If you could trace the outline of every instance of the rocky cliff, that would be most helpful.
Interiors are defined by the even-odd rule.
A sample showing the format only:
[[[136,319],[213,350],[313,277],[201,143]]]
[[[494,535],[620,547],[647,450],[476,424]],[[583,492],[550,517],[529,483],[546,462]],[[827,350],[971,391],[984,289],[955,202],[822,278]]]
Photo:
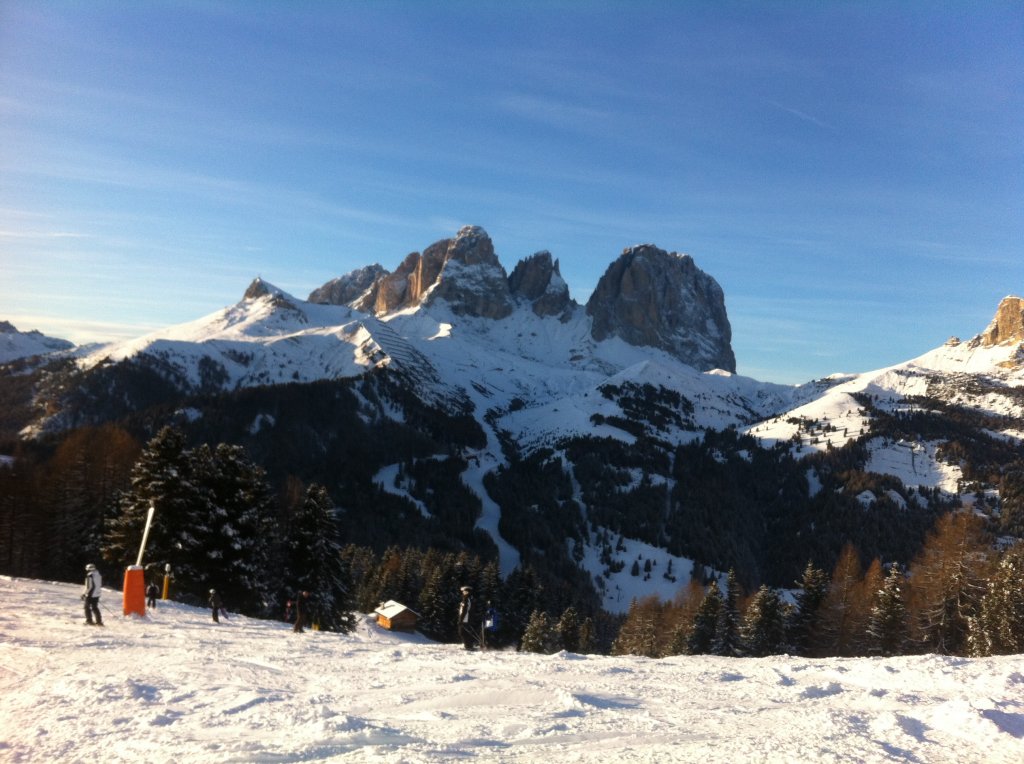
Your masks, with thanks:
[[[410,253],[392,274],[375,265],[334,280],[313,291],[310,301],[345,305],[378,316],[413,307],[444,301],[456,315],[501,319],[510,315],[516,304],[528,304],[536,315],[567,321],[577,306],[549,251],[540,251],[518,263],[510,276],[505,273],[487,233],[478,226],[464,226],[454,238],[439,240],[421,252]],[[725,309],[723,292],[715,280],[697,267],[690,256],[670,253],[648,244],[626,249],[604,274],[586,307],[593,321],[592,336],[599,341],[615,336],[630,344],[660,348],[699,370],[720,369],[735,372],[735,359],[731,346],[731,329]]]
[[[985,347],[1016,342],[1024,342],[1024,299],[1016,296],[1007,296],[1001,300],[993,320],[980,336],[980,342]]]
[[[378,315],[439,300],[445,300],[456,314],[502,319],[512,312],[513,304],[506,274],[494,252],[493,243],[483,228],[466,225],[454,238],[439,240],[423,251],[410,253],[392,274],[380,269],[371,280],[369,272],[357,271],[314,290],[317,301],[335,304],[349,304],[356,309]],[[340,286],[331,288],[338,281]]]
[[[377,281],[389,274],[379,263],[361,268],[346,275],[332,280],[311,292],[308,298],[308,302],[327,304],[346,305],[360,300]]]
[[[592,335],[598,341],[615,336],[631,344],[660,348],[699,370],[720,369],[735,372],[735,358],[731,346],[731,329],[726,312],[723,291],[716,281],[698,268],[689,255],[670,253],[649,244],[626,248],[603,275],[586,306],[587,313],[593,318]]]
[[[557,316],[563,320],[567,318],[575,304],[569,294],[568,286],[560,274],[558,260],[553,261],[550,252],[544,250],[522,260],[517,264],[508,280],[510,290],[514,298],[530,303],[534,313],[539,316]]]

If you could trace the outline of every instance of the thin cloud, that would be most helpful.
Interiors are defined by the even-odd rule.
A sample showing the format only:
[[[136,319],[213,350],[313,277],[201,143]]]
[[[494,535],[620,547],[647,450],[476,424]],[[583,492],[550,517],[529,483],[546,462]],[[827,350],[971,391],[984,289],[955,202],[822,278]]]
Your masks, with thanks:
[[[830,130],[834,129],[832,126],[816,117],[803,111],[793,108],[772,100],[767,100],[766,103],[801,120],[815,125],[823,129]]]
[[[497,100],[497,107],[501,110],[525,118],[562,128],[589,128],[594,122],[607,120],[610,114],[602,110],[573,104],[558,100],[523,94],[508,94]]]
[[[0,239],[4,238],[9,239],[82,239],[91,238],[90,234],[62,231],[28,231],[6,230],[0,229]]]

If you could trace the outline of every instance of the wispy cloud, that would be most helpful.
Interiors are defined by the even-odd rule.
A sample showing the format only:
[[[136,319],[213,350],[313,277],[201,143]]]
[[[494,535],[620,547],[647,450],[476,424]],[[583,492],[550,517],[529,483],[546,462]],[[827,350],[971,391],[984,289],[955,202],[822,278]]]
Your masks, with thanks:
[[[90,234],[62,231],[28,231],[8,230],[0,229],[0,239],[79,239],[90,238]]]
[[[801,120],[815,125],[823,129],[830,130],[834,129],[832,126],[813,115],[795,108],[790,107],[773,100],[766,100],[766,103]]]
[[[590,128],[595,122],[604,121],[611,115],[605,110],[580,105],[561,100],[519,93],[511,93],[499,98],[496,105],[501,110],[528,119],[561,128]]]

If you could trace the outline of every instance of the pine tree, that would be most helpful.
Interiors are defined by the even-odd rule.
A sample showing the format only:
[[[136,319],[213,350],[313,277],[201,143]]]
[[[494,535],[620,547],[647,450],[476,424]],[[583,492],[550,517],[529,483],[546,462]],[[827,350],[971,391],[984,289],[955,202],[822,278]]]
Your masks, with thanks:
[[[690,655],[707,654],[711,652],[715,637],[716,628],[723,603],[721,594],[716,580],[712,580],[704,597],[701,601],[694,618],[693,625],[688,638],[687,651]]]
[[[743,648],[740,632],[740,624],[739,601],[741,594],[737,578],[734,570],[730,570],[727,578],[726,591],[719,609],[711,651],[712,654],[722,656],[738,656],[742,654]]]
[[[338,512],[324,487],[313,483],[307,490],[306,498],[299,512],[291,519],[286,545],[286,564],[283,579],[287,590],[296,594],[302,591],[310,591],[309,621],[323,630],[349,632],[355,624],[352,612],[354,605],[352,586],[341,551]]]
[[[661,651],[659,643],[661,607],[657,598],[652,596],[639,601],[634,599],[631,603],[627,616],[612,646],[612,655],[640,655],[648,657],[659,657]]]
[[[859,586],[863,578],[861,565],[858,553],[852,544],[846,543],[836,564],[826,596],[821,608],[821,625],[815,644],[814,654],[821,656],[849,656],[855,654],[855,646],[858,636],[855,612]]]
[[[559,638],[549,616],[544,611],[536,610],[531,613],[521,641],[520,650],[524,652],[531,652],[545,654],[553,654],[559,650]]]
[[[592,618],[588,616],[583,621],[580,626],[577,652],[580,654],[594,654],[597,650],[597,638],[596,629]]]
[[[244,612],[265,614],[272,607],[278,593],[272,590],[271,553],[276,544],[273,506],[263,470],[251,462],[241,447],[221,443],[213,453],[208,476],[203,480],[210,490],[212,514],[210,519],[209,535],[205,541],[205,553],[211,565],[210,578],[219,581],[217,587],[226,600]]]
[[[208,498],[202,488],[195,484],[192,453],[186,449],[183,433],[173,428],[165,426],[143,449],[132,470],[130,490],[122,495],[106,523],[102,551],[104,559],[122,569],[136,562],[149,507],[154,506],[156,511],[148,540],[145,559],[161,567],[166,563],[172,564],[176,591],[200,603],[209,585],[208,573],[196,533],[194,514],[198,508],[207,506]]]
[[[422,632],[433,639],[444,642],[455,642],[459,639],[458,609],[460,598],[459,586],[464,585],[456,568],[455,556],[449,553],[442,556],[428,554],[424,560],[425,585],[420,594],[417,609],[420,615],[419,626]]]
[[[561,648],[569,652],[579,653],[580,639],[580,620],[578,612],[574,607],[570,605],[563,612],[556,625],[555,630],[560,642]]]
[[[749,656],[760,657],[782,653],[785,642],[785,624],[783,604],[777,591],[763,585],[755,594],[749,605],[744,619],[743,634],[744,642]]]
[[[907,618],[904,594],[906,579],[898,564],[893,564],[885,578],[882,588],[877,591],[867,627],[869,642],[869,651],[873,654],[889,656],[902,654],[906,642]]]
[[[530,566],[523,568],[517,567],[509,575],[504,584],[504,596],[497,606],[501,617],[500,635],[507,644],[521,639],[533,611],[540,609],[543,592],[543,588],[536,574]]]
[[[966,654],[969,619],[975,616],[985,588],[989,564],[989,545],[985,536],[984,521],[970,511],[950,512],[939,518],[922,551],[911,567],[910,584],[912,625],[919,643],[924,649],[942,654]]]
[[[818,637],[822,605],[828,592],[828,579],[824,571],[814,566],[812,562],[808,561],[799,584],[800,590],[796,596],[796,605],[787,622],[788,642],[794,653],[807,656]]]
[[[989,580],[980,604],[978,615],[969,620],[970,626],[968,641],[970,653],[977,656],[1024,654],[1024,587],[1021,583],[1024,579],[1024,542],[1018,542],[1015,546],[1006,551],[1001,558],[995,571]]]

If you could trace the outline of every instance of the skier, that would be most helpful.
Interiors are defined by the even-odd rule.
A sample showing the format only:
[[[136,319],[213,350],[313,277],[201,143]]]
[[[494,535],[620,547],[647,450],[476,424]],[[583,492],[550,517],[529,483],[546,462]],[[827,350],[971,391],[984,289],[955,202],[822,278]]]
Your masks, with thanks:
[[[209,604],[212,610],[212,620],[219,623],[219,613],[223,613],[226,617],[226,611],[224,611],[223,604],[221,598],[214,588],[209,589]]]
[[[159,590],[155,582],[151,582],[146,588],[147,608],[155,608],[155,602],[159,592]]]
[[[470,586],[462,586],[460,590],[462,595],[459,607],[458,616],[459,630],[463,642],[464,648],[468,650],[473,649],[477,641],[477,635],[475,631],[471,620],[474,616],[473,612],[472,589]]]
[[[489,600],[484,615],[484,619],[481,631],[481,648],[486,650],[487,643],[488,632],[495,633],[498,628],[498,611]]]
[[[293,631],[299,633],[304,633],[304,626],[309,615],[309,604],[310,592],[306,591],[302,591],[296,598],[294,603],[295,613],[295,622],[293,627]]]
[[[91,563],[85,566],[86,574],[82,599],[85,603],[84,607],[86,624],[103,626],[102,616],[99,607],[99,601],[101,593],[102,578],[95,565]]]

